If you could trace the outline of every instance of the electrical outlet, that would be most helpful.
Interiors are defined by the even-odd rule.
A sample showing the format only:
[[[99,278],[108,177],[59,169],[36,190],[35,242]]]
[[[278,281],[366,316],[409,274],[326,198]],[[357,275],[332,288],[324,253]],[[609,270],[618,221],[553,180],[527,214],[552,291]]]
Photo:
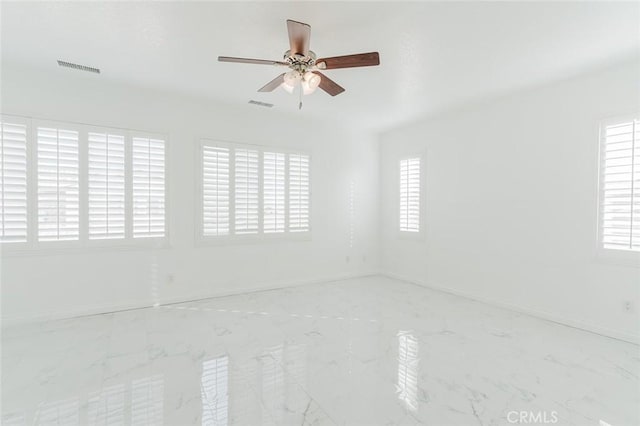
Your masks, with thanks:
[[[174,274],[168,274],[167,277],[167,284],[173,284],[175,280],[175,278]]]
[[[346,256],[345,258],[345,262],[348,263],[350,263],[350,256]]]
[[[633,312],[634,308],[632,301],[625,301],[624,304],[624,310],[627,312]]]

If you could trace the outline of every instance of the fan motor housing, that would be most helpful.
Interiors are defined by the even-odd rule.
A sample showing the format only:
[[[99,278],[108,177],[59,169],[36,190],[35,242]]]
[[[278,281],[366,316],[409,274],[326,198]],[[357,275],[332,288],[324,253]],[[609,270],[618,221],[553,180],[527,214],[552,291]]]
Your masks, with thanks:
[[[316,59],[316,55],[314,51],[309,50],[307,56],[296,54],[292,55],[290,50],[288,50],[284,53],[283,58],[284,60],[289,63],[291,68],[303,72],[307,69],[313,67],[315,64]]]

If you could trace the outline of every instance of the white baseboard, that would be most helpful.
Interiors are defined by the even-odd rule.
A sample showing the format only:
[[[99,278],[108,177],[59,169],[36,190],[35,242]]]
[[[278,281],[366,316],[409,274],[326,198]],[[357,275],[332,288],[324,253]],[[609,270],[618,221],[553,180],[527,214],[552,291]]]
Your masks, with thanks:
[[[278,281],[262,283],[236,290],[228,290],[186,295],[182,297],[162,298],[158,301],[158,306],[167,305],[205,299],[266,291],[312,284],[333,282],[357,278],[379,275],[377,271],[319,277],[305,280]],[[149,308],[155,305],[152,301],[131,301],[126,303],[103,305],[98,305],[71,310],[53,311],[37,315],[12,316],[2,317],[2,323],[3,327],[58,320],[137,309]]]
[[[312,284],[332,282],[378,275],[466,298],[564,325],[624,341],[640,345],[640,335],[633,334],[588,323],[584,321],[568,318],[555,314],[479,296],[462,291],[431,283],[427,283],[397,274],[386,272],[371,271],[358,273],[337,275],[303,280],[280,281],[264,283],[236,290],[217,291],[198,294],[193,293],[182,297],[162,298],[159,302],[159,306],[212,298],[280,289]],[[54,311],[38,315],[2,317],[2,327],[31,323],[64,319],[109,313],[135,309],[149,308],[155,305],[148,301],[133,301],[127,303],[104,305],[65,311]]]
[[[444,292],[469,299],[539,318],[563,325],[587,331],[608,337],[639,345],[640,345],[640,335],[633,334],[609,328],[596,325],[579,320],[568,318],[548,312],[534,309],[479,296],[466,292],[431,283],[424,282],[388,272],[381,272],[380,275],[393,279],[409,283],[434,290]]]

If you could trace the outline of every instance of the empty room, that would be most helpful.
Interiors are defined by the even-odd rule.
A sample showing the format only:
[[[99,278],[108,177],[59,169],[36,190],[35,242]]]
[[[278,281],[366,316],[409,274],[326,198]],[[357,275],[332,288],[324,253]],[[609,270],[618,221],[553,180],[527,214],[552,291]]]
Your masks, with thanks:
[[[640,426],[640,2],[432,2],[0,1],[0,315],[1,324],[0,425],[360,425],[506,426],[510,425]]]

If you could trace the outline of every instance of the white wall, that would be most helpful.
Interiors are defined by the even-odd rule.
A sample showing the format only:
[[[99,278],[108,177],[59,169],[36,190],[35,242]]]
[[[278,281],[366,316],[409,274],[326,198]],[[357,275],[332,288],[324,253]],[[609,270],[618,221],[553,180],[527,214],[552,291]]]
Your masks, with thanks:
[[[381,184],[382,269],[390,274],[471,297],[504,305],[625,339],[638,341],[640,325],[640,268],[607,262],[596,255],[598,155],[599,120],[640,111],[640,66],[639,62],[627,62],[617,66],[445,114],[387,132],[380,137]],[[422,240],[400,239],[397,234],[397,161],[402,155],[425,151],[424,236]],[[634,312],[624,312],[624,301],[634,302]]]
[[[3,67],[2,113],[127,128],[167,134],[169,138],[168,167],[170,215],[170,249],[86,250],[80,253],[50,253],[22,256],[3,253],[1,266],[2,302],[2,318],[9,320],[56,317],[203,297],[268,287],[369,273],[377,267],[378,259],[376,215],[371,214],[378,205],[377,176],[378,171],[377,148],[365,137],[352,133],[336,124],[307,120],[304,113],[288,116],[256,107],[237,108],[109,83],[99,76],[61,69],[50,72],[18,70]],[[268,242],[202,247],[195,247],[194,210],[196,203],[195,149],[197,138],[202,136],[229,141],[309,149],[312,156],[312,241]],[[168,274],[174,275],[174,283],[168,283]],[[353,187],[353,211],[350,210],[351,194]]]

